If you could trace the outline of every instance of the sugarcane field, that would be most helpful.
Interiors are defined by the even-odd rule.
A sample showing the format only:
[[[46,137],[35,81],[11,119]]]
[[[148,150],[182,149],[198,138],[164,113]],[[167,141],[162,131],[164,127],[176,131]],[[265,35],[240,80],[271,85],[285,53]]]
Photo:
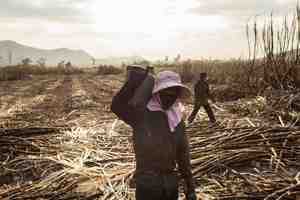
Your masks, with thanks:
[[[129,185],[134,173],[134,157],[131,138],[132,132],[128,125],[117,118],[110,110],[110,106],[113,94],[121,87],[125,75],[123,73],[116,75],[100,75],[89,72],[81,74],[41,75],[33,76],[25,80],[7,81],[0,82],[1,100],[1,146],[1,179],[0,195],[1,199],[134,199],[134,186]],[[210,125],[205,113],[201,110],[193,124],[187,126],[186,131],[190,139],[190,145],[192,170],[197,186],[196,191],[199,198],[206,199],[296,199],[300,191],[299,154],[300,131],[298,118],[299,114],[299,94],[274,92],[268,96],[258,96],[250,98],[242,98],[238,100],[217,102],[212,106],[219,124],[214,126]],[[186,101],[186,114],[192,111],[192,101]]]
[[[12,0],[0,2],[0,200],[300,200],[300,4],[292,0],[228,1],[222,0],[214,1],[194,0],[178,1],[162,0],[156,1],[134,0],[130,1],[62,0],[47,1],[43,0],[25,1]]]

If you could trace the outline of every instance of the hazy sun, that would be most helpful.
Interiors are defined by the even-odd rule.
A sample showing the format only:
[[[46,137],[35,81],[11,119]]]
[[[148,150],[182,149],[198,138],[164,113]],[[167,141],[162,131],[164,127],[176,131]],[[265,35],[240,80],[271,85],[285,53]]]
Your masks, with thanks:
[[[120,0],[100,1],[95,0],[91,12],[95,22],[96,30],[99,32],[119,32],[130,33],[135,32],[157,34],[155,33],[164,34],[182,29],[197,28],[208,28],[212,26],[219,25],[220,20],[215,17],[205,18],[198,17],[187,12],[196,5],[198,1],[192,0],[187,0],[183,1],[175,0],[172,1],[168,0],[150,0],[152,1],[144,0]]]
[[[158,27],[162,24],[160,20],[164,20],[166,16],[165,15],[165,9],[167,9],[167,5],[165,1],[159,2],[155,0],[148,1],[134,0],[112,0],[104,2],[98,1],[94,3],[93,13],[98,31],[125,32],[134,32],[138,31],[143,32],[147,32],[151,30],[156,27]]]

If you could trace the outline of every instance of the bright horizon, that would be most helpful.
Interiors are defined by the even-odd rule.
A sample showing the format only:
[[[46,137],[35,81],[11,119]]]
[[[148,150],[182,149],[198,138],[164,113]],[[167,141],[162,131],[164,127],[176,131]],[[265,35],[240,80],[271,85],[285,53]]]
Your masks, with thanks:
[[[298,1],[290,0],[249,0],[245,1],[221,0],[213,0],[209,1],[201,0],[154,0],[150,1],[140,0],[130,0],[126,1],[118,0],[103,1],[95,0],[55,0],[51,1],[41,0],[22,1],[18,0],[10,0],[1,4],[0,11],[0,29],[1,33],[0,40],[11,40],[34,47],[46,49],[62,48],[83,49],[96,58],[138,55],[150,59],[157,59],[166,56],[174,57],[179,53],[184,58],[214,58],[219,59],[245,57],[247,53],[247,44],[245,30],[247,21],[257,15],[267,15],[272,12],[279,17],[289,14],[295,7]]]

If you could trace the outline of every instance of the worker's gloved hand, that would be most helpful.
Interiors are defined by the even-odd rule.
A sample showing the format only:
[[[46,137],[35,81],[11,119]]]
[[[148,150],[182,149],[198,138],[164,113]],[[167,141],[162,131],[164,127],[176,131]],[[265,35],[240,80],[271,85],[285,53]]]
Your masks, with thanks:
[[[187,193],[186,198],[188,200],[197,200],[197,197],[195,192],[193,192],[188,194]]]
[[[137,66],[127,66],[127,70],[125,79],[125,83],[126,83],[131,86],[135,89],[142,83],[146,76],[146,70],[144,68]]]
[[[135,91],[134,95],[133,96],[129,102],[129,106],[130,105],[136,108],[141,107],[145,107],[150,99],[151,99],[153,87],[154,87],[155,81],[154,77],[151,75],[147,75],[143,81]]]

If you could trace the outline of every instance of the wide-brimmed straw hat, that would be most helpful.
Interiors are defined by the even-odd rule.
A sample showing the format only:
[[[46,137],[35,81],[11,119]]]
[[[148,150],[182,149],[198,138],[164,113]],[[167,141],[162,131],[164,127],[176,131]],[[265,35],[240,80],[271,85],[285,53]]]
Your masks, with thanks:
[[[189,88],[183,84],[182,84],[180,76],[176,73],[172,71],[163,71],[159,73],[158,73],[156,78],[155,81],[155,85],[152,93],[154,94],[164,89],[166,89],[172,87],[180,87],[181,89],[180,99],[181,98],[187,98],[191,96],[191,92]]]

